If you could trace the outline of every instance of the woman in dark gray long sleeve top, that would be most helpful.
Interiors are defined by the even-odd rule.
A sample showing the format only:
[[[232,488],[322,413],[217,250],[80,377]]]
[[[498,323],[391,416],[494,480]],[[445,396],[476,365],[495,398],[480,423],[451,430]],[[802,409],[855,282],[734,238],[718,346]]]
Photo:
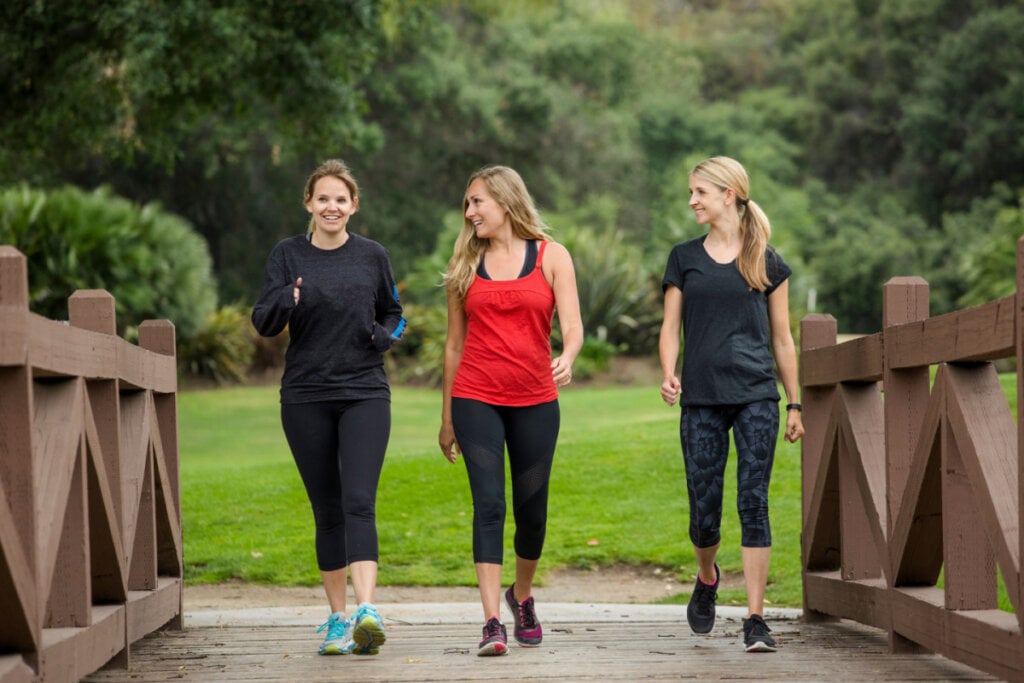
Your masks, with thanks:
[[[281,414],[284,431],[309,497],[316,525],[316,554],[330,608],[320,654],[376,654],[387,637],[373,601],[379,556],[375,518],[376,493],[390,431],[390,392],[382,355],[403,334],[405,323],[387,253],[379,243],[348,232],[347,221],[359,208],[358,186],[345,164],[334,159],[321,165],[306,181],[304,200],[311,217],[310,232],[279,241],[268,257],[262,289],[251,318],[259,334],[272,337],[289,328],[289,342],[281,388]],[[350,573],[358,608],[346,618],[346,592]]]

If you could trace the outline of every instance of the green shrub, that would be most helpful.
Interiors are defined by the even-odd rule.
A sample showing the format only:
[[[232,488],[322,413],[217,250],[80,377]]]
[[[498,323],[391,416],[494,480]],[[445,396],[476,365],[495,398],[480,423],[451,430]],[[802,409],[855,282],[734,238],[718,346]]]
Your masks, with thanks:
[[[587,379],[600,372],[608,371],[611,361],[621,349],[607,341],[590,335],[586,335],[583,346],[573,365],[573,374],[576,379],[581,380]]]
[[[205,241],[181,218],[165,212],[156,204],[138,206],[102,187],[89,193],[72,186],[48,191],[21,186],[0,189],[0,244],[9,244],[20,250],[28,260],[30,309],[51,319],[67,319],[67,298],[77,289],[103,289],[114,295],[119,333],[125,334],[147,319],[170,319],[175,325],[179,341],[194,336],[217,306],[216,284],[212,272],[212,262]]]
[[[435,305],[404,304],[404,313],[408,326],[401,342],[392,348],[387,357],[391,366],[389,370],[392,377],[399,382],[437,387],[441,385],[443,371],[444,349],[447,333],[447,308]]]
[[[194,376],[211,379],[220,384],[232,382],[244,383],[254,354],[256,334],[250,322],[250,310],[237,304],[222,307],[210,314],[202,327],[196,334],[178,344],[178,360],[180,370]]]
[[[290,340],[288,327],[286,327],[281,333],[272,337],[261,336],[252,329],[253,335],[253,355],[251,361],[250,371],[257,374],[262,374],[272,370],[283,368],[287,349]],[[251,321],[248,325],[251,329]]]
[[[621,231],[610,226],[599,230],[577,227],[559,230],[556,238],[570,250],[575,268],[583,323],[586,334],[634,354],[644,354],[655,348],[661,320],[660,289],[645,267],[642,250],[625,239]]]

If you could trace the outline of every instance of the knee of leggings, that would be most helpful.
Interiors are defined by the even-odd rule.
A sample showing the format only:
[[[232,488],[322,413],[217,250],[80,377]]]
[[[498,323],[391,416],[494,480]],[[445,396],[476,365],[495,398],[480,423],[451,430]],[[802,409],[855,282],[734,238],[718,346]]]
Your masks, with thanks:
[[[546,528],[547,515],[545,510],[536,511],[534,510],[526,511],[520,510],[514,512],[514,518],[517,530],[534,535],[543,534]]]
[[[344,506],[344,516],[352,518],[371,519],[375,519],[375,500],[371,497],[363,497],[349,501],[347,500]]]
[[[506,507],[504,501],[489,503],[477,503],[474,507],[474,519],[477,524],[488,526],[499,525],[503,525],[506,517]]]
[[[691,542],[696,548],[706,548],[716,545],[721,541],[720,528],[706,529],[692,527],[689,534]]]
[[[332,529],[339,526],[344,526],[344,513],[340,505],[336,503],[326,503],[328,504],[314,505],[312,509],[317,530]]]
[[[542,551],[546,534],[544,529],[531,529],[527,530],[517,527],[514,540],[514,548],[517,556],[527,560],[536,560],[540,558]]]
[[[741,542],[744,547],[767,547],[771,545],[771,534],[767,508],[763,507],[740,510]]]

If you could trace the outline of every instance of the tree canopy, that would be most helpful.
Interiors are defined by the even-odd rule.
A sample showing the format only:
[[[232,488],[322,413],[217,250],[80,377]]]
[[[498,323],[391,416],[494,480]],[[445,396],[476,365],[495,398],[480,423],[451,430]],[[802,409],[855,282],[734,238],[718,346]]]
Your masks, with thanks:
[[[752,176],[752,193],[773,221],[773,242],[795,267],[794,302],[815,291],[818,309],[834,314],[844,331],[871,332],[881,324],[881,285],[892,276],[918,274],[932,282],[933,313],[1013,289],[1013,266],[1005,244],[1019,224],[1024,178],[1024,10],[1010,0],[887,2],[856,0],[669,1],[559,0],[506,3],[494,0],[290,2],[121,0],[117,3],[13,0],[0,7],[0,90],[7,105],[0,113],[0,184],[108,186],[131,200],[160,203],[190,221],[209,243],[223,300],[252,301],[267,253],[275,241],[304,228],[300,192],[305,175],[324,157],[345,157],[360,180],[363,198],[352,228],[387,245],[400,280],[443,262],[452,245],[438,242],[457,218],[466,177],[482,164],[503,163],[518,168],[559,237],[606,240],[611,254],[640,261],[655,284],[669,244],[701,233],[686,205],[687,170],[702,157],[723,153],[741,160]],[[426,286],[409,296],[428,301],[437,293]]]

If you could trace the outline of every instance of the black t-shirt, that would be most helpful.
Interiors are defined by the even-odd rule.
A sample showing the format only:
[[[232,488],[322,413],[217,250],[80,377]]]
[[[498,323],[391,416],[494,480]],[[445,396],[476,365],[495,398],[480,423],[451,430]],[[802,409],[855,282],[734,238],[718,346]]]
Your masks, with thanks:
[[[253,325],[262,336],[274,336],[288,326],[289,340],[281,389],[281,403],[389,398],[390,392],[380,347],[386,347],[388,335],[402,329],[402,312],[386,250],[376,241],[351,233],[342,247],[326,250],[314,246],[305,234],[287,238],[277,244],[267,259],[263,286],[252,313]],[[294,303],[293,290],[297,277],[302,277],[299,304]]]
[[[684,342],[680,405],[737,405],[765,399],[779,399],[773,356],[771,350],[767,298],[792,272],[775,250],[768,246],[765,256],[770,285],[765,292],[753,291],[740,274],[735,262],[720,264],[713,260],[704,248],[705,235],[674,247],[669,256],[663,280],[663,290],[672,284],[683,292],[682,328]]]

